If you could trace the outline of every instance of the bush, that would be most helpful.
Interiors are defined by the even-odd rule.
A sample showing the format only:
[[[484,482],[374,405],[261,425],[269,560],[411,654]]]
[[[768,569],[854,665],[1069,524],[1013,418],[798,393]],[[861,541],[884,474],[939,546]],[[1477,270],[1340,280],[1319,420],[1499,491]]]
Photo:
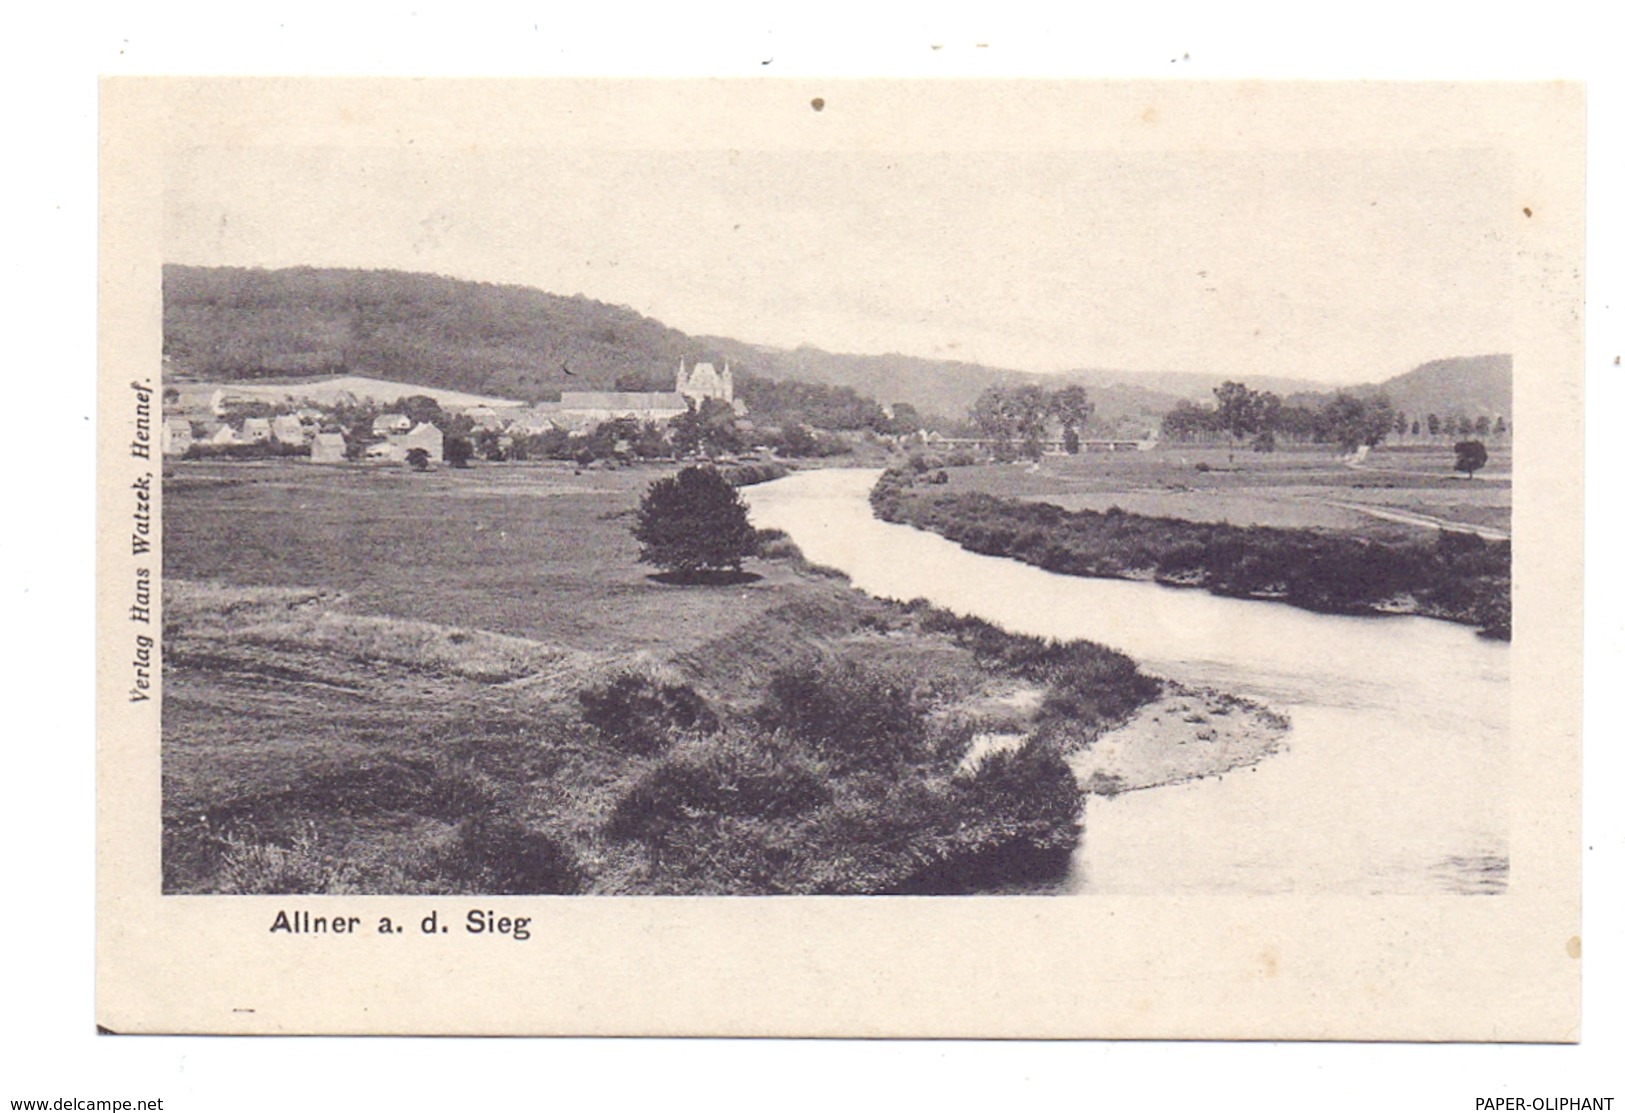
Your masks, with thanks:
[[[684,753],[670,755],[640,776],[615,804],[606,830],[616,837],[657,838],[704,817],[775,819],[797,815],[828,802],[831,793],[823,776],[791,753],[781,740],[724,736],[701,743]]]
[[[783,731],[815,747],[819,754],[841,768],[886,769],[921,753],[926,733],[923,712],[914,703],[911,684],[878,668],[844,660],[808,660],[777,670],[769,682],[767,698],[758,710],[758,718],[766,728]]]
[[[791,470],[787,465],[776,463],[759,463],[733,466],[723,470],[723,476],[734,487],[743,487],[776,480],[791,474]]]
[[[585,720],[605,737],[622,749],[641,754],[650,754],[665,750],[681,733],[708,734],[718,730],[719,721],[702,696],[689,686],[658,683],[638,673],[623,673],[602,687],[585,689],[578,693]]]
[[[505,895],[534,894],[573,894],[582,891],[586,877],[567,845],[545,832],[534,830],[510,816],[490,808],[465,818],[457,827],[455,855],[459,874],[481,891]]]

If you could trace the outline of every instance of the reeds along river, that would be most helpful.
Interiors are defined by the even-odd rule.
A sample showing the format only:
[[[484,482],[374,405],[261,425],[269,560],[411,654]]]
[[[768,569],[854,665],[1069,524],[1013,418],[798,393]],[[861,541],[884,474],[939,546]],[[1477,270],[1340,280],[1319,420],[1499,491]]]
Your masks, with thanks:
[[[784,529],[812,562],[840,569],[864,592],[900,600],[918,598],[1031,635],[1098,641],[1126,652],[1150,672],[1259,699],[1291,716],[1287,750],[1252,768],[1192,783],[1088,800],[1085,834],[1063,889],[1081,893],[1496,893],[1506,888],[1510,814],[1506,804],[1510,705],[1510,647],[1478,636],[1468,627],[1422,618],[1353,618],[1315,614],[1280,604],[1230,599],[1152,584],[1058,575],[1002,558],[973,554],[936,535],[875,519],[866,500],[877,470],[819,470],[744,489],[756,526]]]

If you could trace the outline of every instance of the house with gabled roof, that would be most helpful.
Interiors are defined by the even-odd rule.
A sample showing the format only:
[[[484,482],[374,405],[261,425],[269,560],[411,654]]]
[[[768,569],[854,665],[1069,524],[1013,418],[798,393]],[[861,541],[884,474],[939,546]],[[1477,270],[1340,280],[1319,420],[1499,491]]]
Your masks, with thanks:
[[[283,445],[301,446],[306,443],[307,436],[305,428],[297,416],[286,414],[273,418],[270,426],[272,438]]]
[[[162,455],[184,455],[190,448],[194,442],[190,421],[184,418],[173,417],[165,419],[162,429]]]
[[[311,442],[311,462],[324,464],[345,462],[347,446],[343,436],[335,432],[323,432],[315,434]]]

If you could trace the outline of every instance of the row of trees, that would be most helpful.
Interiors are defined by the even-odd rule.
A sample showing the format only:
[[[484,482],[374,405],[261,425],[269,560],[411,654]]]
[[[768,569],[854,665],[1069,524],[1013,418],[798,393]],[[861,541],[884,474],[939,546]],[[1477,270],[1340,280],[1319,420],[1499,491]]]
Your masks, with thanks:
[[[1013,459],[1017,452],[1035,460],[1041,456],[1050,437],[1052,424],[1059,424],[1064,450],[1076,454],[1081,446],[1081,432],[1095,410],[1086,389],[1077,385],[1068,385],[1052,391],[1031,384],[1013,387],[993,386],[983,391],[969,411],[969,420],[981,436],[991,442],[997,459]]]
[[[1215,402],[1209,406],[1183,400],[1162,419],[1162,436],[1174,441],[1197,441],[1228,437],[1232,447],[1247,439],[1259,451],[1272,451],[1278,438],[1300,443],[1334,444],[1346,451],[1382,443],[1387,437],[1456,435],[1485,437],[1510,431],[1505,419],[1482,416],[1472,420],[1460,415],[1443,419],[1432,413],[1420,417],[1395,410],[1386,394],[1358,395],[1340,392],[1314,406],[1301,401],[1285,401],[1270,391],[1253,391],[1241,382],[1228,381],[1214,389]]]
[[[743,427],[727,403],[707,398],[703,404],[663,424],[624,417],[602,422],[587,432],[573,433],[557,428],[538,433],[505,435],[486,429],[473,437],[474,453],[489,461],[553,459],[587,463],[601,459],[665,459],[727,455],[759,447],[797,458],[818,458],[850,453],[851,447],[842,437],[792,424],[776,430]]]
[[[1215,403],[1205,406],[1183,399],[1162,421],[1162,436],[1175,441],[1207,440],[1226,435],[1232,447],[1248,439],[1257,451],[1273,451],[1278,437],[1304,443],[1334,443],[1346,451],[1378,444],[1394,429],[1395,413],[1386,395],[1358,396],[1339,392],[1316,409],[1302,404],[1289,405],[1271,391],[1254,391],[1241,382],[1229,381],[1214,389]]]

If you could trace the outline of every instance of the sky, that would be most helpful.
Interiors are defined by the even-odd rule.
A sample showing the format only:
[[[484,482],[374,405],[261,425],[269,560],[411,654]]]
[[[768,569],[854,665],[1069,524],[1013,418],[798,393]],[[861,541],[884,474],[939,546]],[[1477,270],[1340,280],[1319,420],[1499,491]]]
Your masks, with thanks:
[[[388,267],[523,285],[625,305],[683,331],[778,346],[958,359],[1042,373],[1084,368],[1284,376],[1334,384],[1381,380],[1434,358],[1509,350],[1507,222],[1517,216],[1497,151],[1099,151],[581,150],[311,146],[208,147],[179,150],[166,168],[166,259],[196,265]]]

